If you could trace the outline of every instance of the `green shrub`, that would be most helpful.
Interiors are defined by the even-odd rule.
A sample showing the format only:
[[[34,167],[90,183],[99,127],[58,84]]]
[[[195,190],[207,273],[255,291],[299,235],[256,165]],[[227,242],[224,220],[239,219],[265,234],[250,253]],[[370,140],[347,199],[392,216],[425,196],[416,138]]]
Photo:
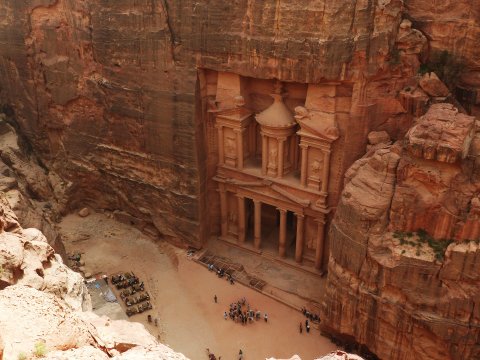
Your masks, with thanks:
[[[444,260],[444,255],[447,248],[453,241],[452,239],[444,239],[436,240],[431,236],[427,232],[425,229],[418,229],[416,233],[406,232],[408,233],[403,233],[398,231],[394,233],[393,237],[399,239],[401,245],[408,245],[416,248],[416,255],[420,257],[420,251],[422,244],[427,244],[433,250],[435,258],[440,261]],[[416,234],[417,236],[416,240],[414,237],[412,240],[406,240],[404,236],[412,237]],[[475,242],[480,243],[480,240],[475,240]],[[403,249],[402,254],[405,252]]]
[[[39,342],[35,343],[35,347],[34,354],[38,357],[43,357],[47,353],[46,344],[42,341],[37,341]]]
[[[27,355],[23,352],[20,352],[18,355],[18,360],[25,360],[27,359]]]

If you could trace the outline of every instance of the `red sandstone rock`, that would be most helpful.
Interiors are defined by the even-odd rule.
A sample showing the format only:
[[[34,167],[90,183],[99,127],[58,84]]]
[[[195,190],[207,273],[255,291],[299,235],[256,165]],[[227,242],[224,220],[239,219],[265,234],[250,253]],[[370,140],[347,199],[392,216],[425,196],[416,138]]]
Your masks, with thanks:
[[[406,54],[419,54],[423,55],[426,49],[428,42],[426,38],[422,33],[422,32],[416,29],[412,29],[412,23],[409,19],[404,19],[399,26],[399,30],[396,41],[397,48],[402,51]]]
[[[406,148],[412,155],[426,159],[433,159],[444,162],[453,163],[465,158],[470,147],[474,132],[475,126],[474,118],[460,113],[452,104],[434,104],[427,113],[418,120],[416,124],[408,132],[406,136]]]
[[[388,144],[392,143],[390,137],[386,131],[380,131],[376,132],[370,132],[368,135],[368,140],[371,145],[376,145],[382,143]]]
[[[423,75],[419,82],[420,87],[429,95],[433,97],[445,97],[449,95],[449,91],[445,84],[442,82],[434,72],[430,72]]]
[[[478,242],[463,239],[479,239],[480,233],[479,204],[477,194],[480,187],[479,177],[468,175],[477,168],[467,157],[459,155],[455,164],[445,162],[450,157],[441,157],[430,160],[411,155],[411,141],[416,124],[407,136],[403,152],[398,143],[389,149],[382,149],[357,161],[346,174],[346,185],[331,227],[331,251],[327,289],[323,307],[322,328],[340,338],[350,336],[381,358],[457,360],[474,359],[480,357],[480,348],[476,340],[480,333],[480,316],[477,310],[480,299],[480,279],[478,275],[480,248]],[[444,121],[448,124],[460,116],[459,126],[453,126],[446,139],[441,132],[423,130],[417,140],[430,141],[434,149],[446,142],[460,154],[470,148],[465,144],[466,136],[473,128],[473,118],[458,113],[451,105],[437,104],[427,114],[428,121],[443,130]],[[414,232],[424,228],[437,242],[441,239],[456,239],[457,243],[450,245],[442,258]],[[393,231],[405,237],[408,243],[395,237]],[[470,150],[470,157],[479,156],[474,150]]]
[[[86,217],[90,214],[90,210],[89,209],[85,207],[78,211],[78,215],[81,217]]]

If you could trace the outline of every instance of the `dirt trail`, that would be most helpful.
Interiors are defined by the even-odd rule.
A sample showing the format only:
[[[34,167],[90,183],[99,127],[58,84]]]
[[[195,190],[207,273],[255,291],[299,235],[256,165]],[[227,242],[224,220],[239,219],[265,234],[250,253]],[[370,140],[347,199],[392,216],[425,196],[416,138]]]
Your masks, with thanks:
[[[296,353],[306,360],[315,358],[337,348],[329,340],[321,336],[317,330],[313,330],[308,334],[299,334],[299,322],[305,320],[300,313],[253,290],[239,284],[231,285],[224,279],[220,279],[203,267],[188,258],[184,251],[178,250],[166,244],[156,244],[134,228],[115,221],[102,214],[93,214],[85,218],[70,214],[60,222],[60,231],[64,239],[67,253],[78,252],[84,253],[85,269],[92,274],[103,273],[111,274],[122,271],[132,271],[145,282],[146,289],[151,295],[154,308],[151,312],[133,316],[130,320],[144,323],[154,335],[160,335],[160,340],[193,360],[207,359],[205,348],[209,349],[224,360],[236,359],[239,349],[243,350],[246,360],[257,360],[269,357],[287,358]],[[260,321],[244,326],[223,318],[223,312],[228,310],[229,304],[244,296],[252,307],[268,313],[268,323]],[[149,325],[146,320],[148,314],[159,318],[159,328]],[[213,296],[218,296],[218,304],[214,303]]]

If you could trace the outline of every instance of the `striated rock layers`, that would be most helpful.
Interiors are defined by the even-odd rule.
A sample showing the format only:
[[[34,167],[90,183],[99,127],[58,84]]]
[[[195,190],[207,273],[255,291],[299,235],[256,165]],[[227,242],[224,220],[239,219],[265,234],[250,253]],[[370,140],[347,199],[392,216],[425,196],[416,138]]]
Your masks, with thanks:
[[[327,290],[323,305],[323,330],[347,340],[353,340],[383,359],[436,359],[480,359],[480,234],[479,199],[480,189],[479,146],[479,134],[474,119],[459,112],[450,104],[436,104],[410,128],[404,141],[374,149],[353,165],[346,175],[346,184],[331,229],[331,249]]]
[[[204,109],[199,97],[201,82],[198,78],[198,69],[232,72],[246,77],[315,84],[330,81],[353,83],[352,102],[340,109],[357,128],[345,141],[345,166],[338,171],[341,179],[345,170],[362,152],[366,144],[366,134],[373,130],[389,130],[392,136],[403,135],[411,120],[394,96],[416,76],[420,58],[428,49],[427,38],[406,20],[398,30],[406,5],[400,0],[364,1],[261,1],[241,0],[237,2],[177,0],[132,0],[101,2],[90,0],[4,0],[0,5],[0,101],[12,109],[21,128],[46,165],[73,183],[69,204],[71,208],[90,206],[120,211],[119,218],[137,225],[153,235],[161,235],[173,242],[200,246],[209,234],[208,204],[213,203],[207,194],[207,165],[204,130]],[[468,28],[477,31],[479,23],[472,17]],[[453,18],[451,24],[465,23],[463,19]],[[414,18],[423,16],[422,11],[414,11]],[[477,0],[468,8],[479,7]],[[436,48],[448,47],[443,41]]]

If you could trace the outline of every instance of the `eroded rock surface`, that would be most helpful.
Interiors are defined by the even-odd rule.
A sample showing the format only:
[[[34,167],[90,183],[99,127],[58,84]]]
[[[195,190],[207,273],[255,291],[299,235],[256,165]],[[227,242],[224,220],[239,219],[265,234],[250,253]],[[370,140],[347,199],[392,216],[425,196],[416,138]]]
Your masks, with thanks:
[[[160,235],[175,243],[201,246],[210,234],[205,174],[209,160],[205,160],[204,111],[198,95],[201,84],[197,69],[226,71],[257,79],[278,79],[298,83],[319,83],[326,80],[354,82],[353,108],[349,102],[340,104],[338,111],[352,116],[352,121],[367,132],[381,126],[393,133],[405,131],[403,124],[409,119],[399,118],[405,111],[393,97],[412,79],[419,65],[418,59],[426,40],[418,30],[406,27],[398,41],[405,53],[395,70],[391,70],[390,55],[402,20],[403,0],[372,2],[308,0],[294,2],[241,1],[226,4],[223,2],[129,0],[123,2],[74,1],[74,0],[17,1],[4,0],[0,6],[0,74],[4,80],[0,88],[0,99],[14,109],[16,121],[48,168],[56,171],[68,182],[72,182],[70,206],[73,209],[89,205],[95,208],[117,209],[128,213],[132,222],[154,236]],[[345,141],[345,154],[337,162],[343,163],[340,178],[366,145],[362,131]],[[371,105],[372,116],[364,116],[364,105]],[[348,123],[349,115],[342,115]]]
[[[322,325],[324,329],[347,341],[354,339],[381,358],[410,359],[475,359],[479,357],[480,315],[478,311],[480,304],[480,255],[478,211],[480,184],[476,168],[469,157],[476,158],[477,149],[464,143],[475,131],[473,119],[457,112],[451,105],[437,104],[409,131],[404,144],[400,142],[368,154],[353,165],[346,175],[346,184],[331,229],[332,244],[326,295],[324,299]],[[411,151],[417,141],[424,150],[446,147],[453,151],[452,156],[425,156],[425,151]],[[455,122],[458,115],[459,126],[451,125],[450,121]],[[467,157],[459,155],[466,149],[468,153]]]
[[[106,359],[121,355],[138,346],[143,346],[142,351],[157,359],[186,359],[183,355],[175,353],[155,340],[141,324],[124,321],[114,321],[91,313],[91,301],[82,276],[69,269],[48,243],[44,235],[37,228],[22,229],[3,194],[0,193],[0,354],[2,359],[32,358],[44,351],[49,359]],[[136,360],[135,353],[124,358]],[[40,349],[37,344],[44,344]]]

